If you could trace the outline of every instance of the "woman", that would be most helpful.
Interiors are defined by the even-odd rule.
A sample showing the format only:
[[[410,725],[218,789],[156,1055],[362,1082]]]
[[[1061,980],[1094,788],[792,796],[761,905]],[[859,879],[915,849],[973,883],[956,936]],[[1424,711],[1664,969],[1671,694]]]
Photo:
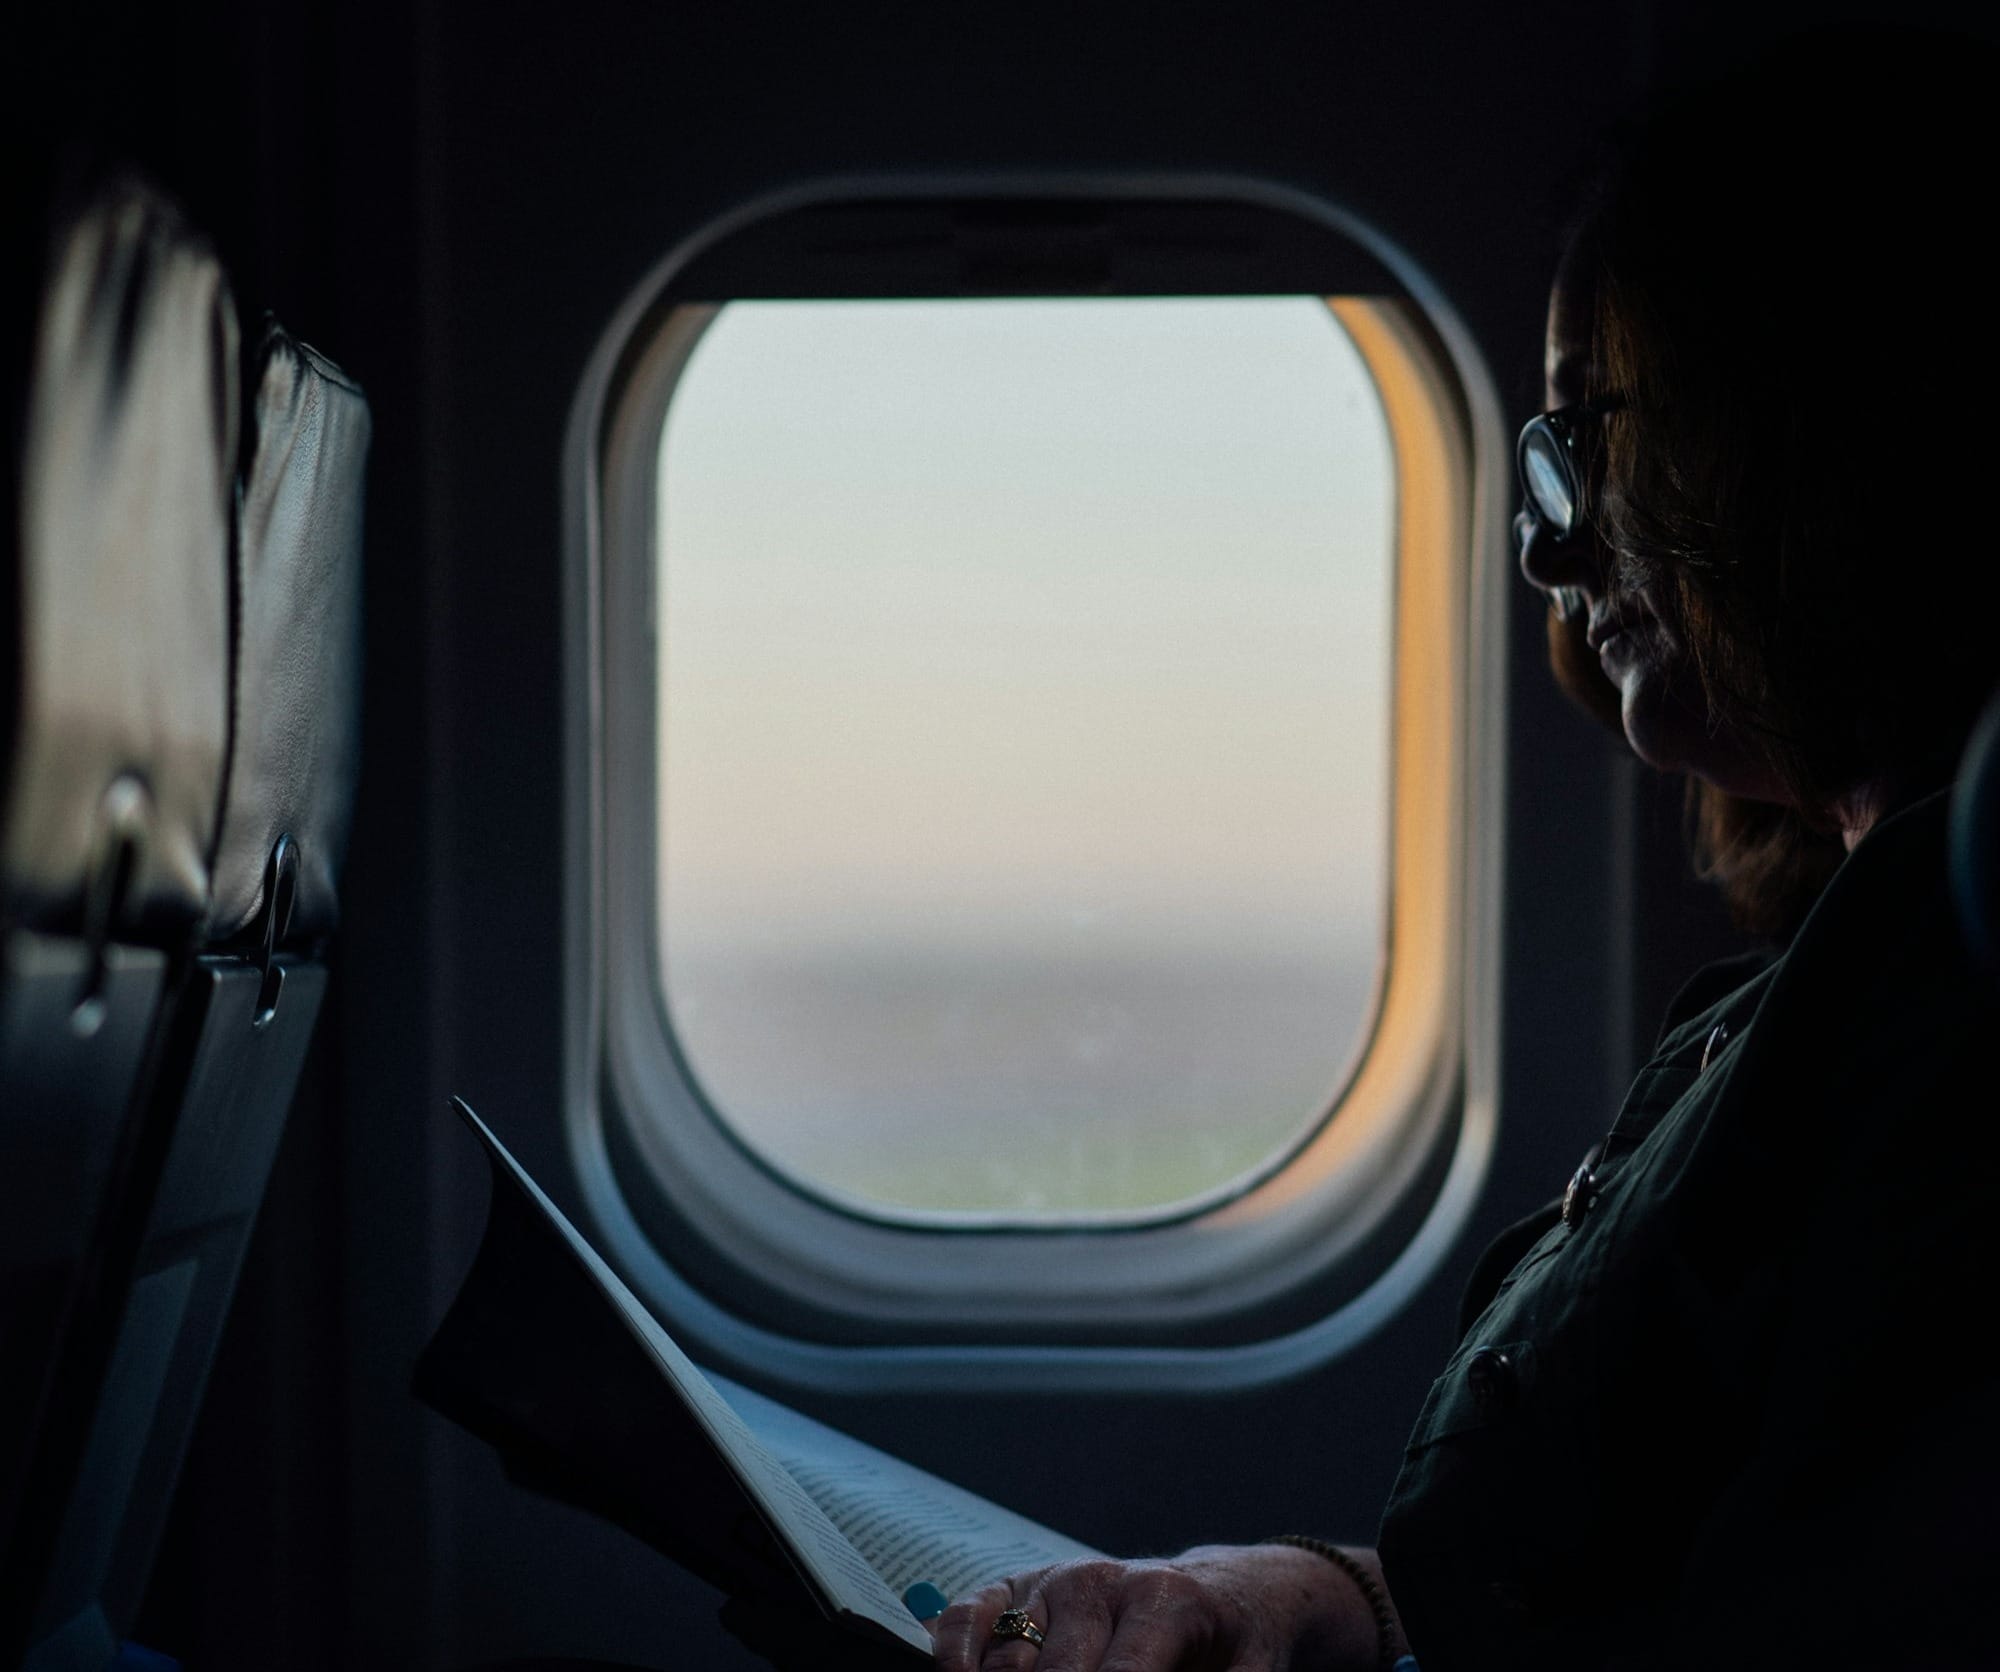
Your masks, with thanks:
[[[1995,990],[1964,955],[1944,881],[1943,792],[1979,707],[2000,680],[2000,544],[1985,466],[2000,453],[2000,333],[1979,253],[1993,199],[1995,54],[1974,44],[1897,38],[1815,46],[1716,89],[1649,127],[1573,246],[1551,301],[1546,414],[1523,433],[1522,567],[1552,599],[1559,675],[1591,707],[1609,707],[1642,760],[1696,781],[1707,868],[1785,950],[1705,971],[1676,1000],[1658,1049],[1563,1199],[1502,1235],[1473,1274],[1461,1343],[1422,1407],[1374,1551],[1301,1543],[1201,1548],[1164,1562],[1087,1562],[1018,1577],[954,1604],[936,1626],[945,1672],[1388,1667],[1412,1649],[1424,1668],[1977,1664],[2000,1657],[1988,1602],[2000,1545],[2000,1444],[1977,1338],[2000,1255]]]

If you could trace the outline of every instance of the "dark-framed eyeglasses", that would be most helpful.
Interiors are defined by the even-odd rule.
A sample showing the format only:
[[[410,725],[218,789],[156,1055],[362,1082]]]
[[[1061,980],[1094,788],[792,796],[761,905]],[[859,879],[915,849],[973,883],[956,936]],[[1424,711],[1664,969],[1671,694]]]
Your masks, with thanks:
[[[1516,459],[1525,512],[1558,541],[1572,537],[1585,522],[1584,489],[1587,474],[1581,454],[1581,435],[1584,419],[1595,414],[1581,404],[1570,404],[1536,416],[1524,425],[1517,440]]]

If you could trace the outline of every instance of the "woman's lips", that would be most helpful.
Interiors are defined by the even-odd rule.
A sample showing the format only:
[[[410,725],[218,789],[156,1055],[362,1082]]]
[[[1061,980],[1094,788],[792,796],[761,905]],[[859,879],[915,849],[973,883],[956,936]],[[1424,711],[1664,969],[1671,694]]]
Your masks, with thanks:
[[[1602,671],[1614,683],[1622,686],[1627,677],[1647,661],[1644,634],[1639,630],[1641,623],[1612,624],[1596,649]]]
[[[1605,617],[1598,617],[1591,620],[1586,633],[1586,642],[1593,650],[1602,651],[1610,644],[1638,624],[1636,620]]]

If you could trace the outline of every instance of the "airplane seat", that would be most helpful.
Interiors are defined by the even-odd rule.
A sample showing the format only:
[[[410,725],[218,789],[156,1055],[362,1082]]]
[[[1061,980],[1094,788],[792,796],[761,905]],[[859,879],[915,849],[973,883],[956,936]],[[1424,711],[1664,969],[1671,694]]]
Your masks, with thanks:
[[[5,606],[0,612],[0,1661],[19,1645],[31,1579],[45,1553],[48,1505],[82,1436],[80,1413],[106,1348],[99,1301],[116,1280],[119,1206],[145,1161],[139,1120],[165,996],[191,957],[210,894],[209,866],[227,749],[228,543],[238,417],[236,321],[216,257],[171,206],[138,182],[116,181],[65,199],[47,189],[11,235],[7,292],[22,304],[7,321]]]
[[[231,745],[219,818],[207,932],[168,1017],[161,1076],[148,1119],[162,1137],[98,1421],[40,1608],[31,1672],[86,1665],[135,1618],[328,981],[325,946],[337,918],[337,879],[346,844],[358,761],[363,474],[371,424],[365,397],[335,364],[267,320],[252,358],[245,413],[248,444],[231,552],[235,631],[230,667]],[[76,1658],[69,1637],[90,1643],[90,1659]]]
[[[1974,953],[1990,969],[2000,972],[2000,692],[1995,692],[1972,735],[1950,798],[1950,858],[1953,888],[1966,938]]]
[[[207,786],[198,915],[161,973],[160,1002],[142,1031],[144,1064],[126,1104],[128,1162],[95,1222],[99,1274],[64,1343],[65,1419],[29,1466],[16,1543],[24,1559],[0,1619],[0,1657],[17,1649],[33,1672],[108,1667],[135,1615],[327,981],[323,945],[333,926],[357,763],[362,479],[370,425],[365,398],[334,364],[267,321],[251,357],[240,479],[235,434],[238,388],[232,314],[218,337],[232,352],[207,367],[209,397],[229,405],[220,520],[200,560],[217,601],[215,630],[201,645],[218,718],[215,766]],[[0,1174],[9,1198],[70,1164],[71,1126],[60,1081],[47,1081],[41,1130],[18,1143],[13,1113],[0,1123],[20,1164]],[[75,639],[114,659],[128,643],[176,633],[172,618],[106,612],[77,622]],[[132,567],[149,566],[153,554],[133,551]]]

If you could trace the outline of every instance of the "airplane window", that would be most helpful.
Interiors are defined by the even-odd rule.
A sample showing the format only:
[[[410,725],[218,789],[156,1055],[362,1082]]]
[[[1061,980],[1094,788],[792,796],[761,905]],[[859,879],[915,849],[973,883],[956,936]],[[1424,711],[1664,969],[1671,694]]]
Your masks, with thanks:
[[[657,468],[657,981],[680,1061],[712,1114],[782,1178],[851,1210],[894,1221],[1058,1224],[1154,1217],[1237,1192],[1299,1150],[1342,1099],[1378,1009],[1388,945],[1398,462],[1382,394],[1337,311],[1311,296],[730,302],[708,318],[668,403]]]
[[[1501,668],[1469,626],[1505,603],[1505,528],[1488,489],[1511,465],[1486,373],[1452,315],[1419,297],[1330,211],[1138,194],[1079,200],[831,196],[743,218],[670,255],[606,329],[573,406],[570,446],[567,1128],[598,1232],[666,1316],[720,1353],[786,1377],[832,1353],[870,1383],[963,1375],[966,1349],[1007,1355],[1038,1388],[1125,1374],[1127,1351],[1184,1353],[1186,1378],[1292,1375],[1378,1327],[1443,1255],[1476,1197],[1493,1136],[1495,850],[1468,835],[1496,807]]]

